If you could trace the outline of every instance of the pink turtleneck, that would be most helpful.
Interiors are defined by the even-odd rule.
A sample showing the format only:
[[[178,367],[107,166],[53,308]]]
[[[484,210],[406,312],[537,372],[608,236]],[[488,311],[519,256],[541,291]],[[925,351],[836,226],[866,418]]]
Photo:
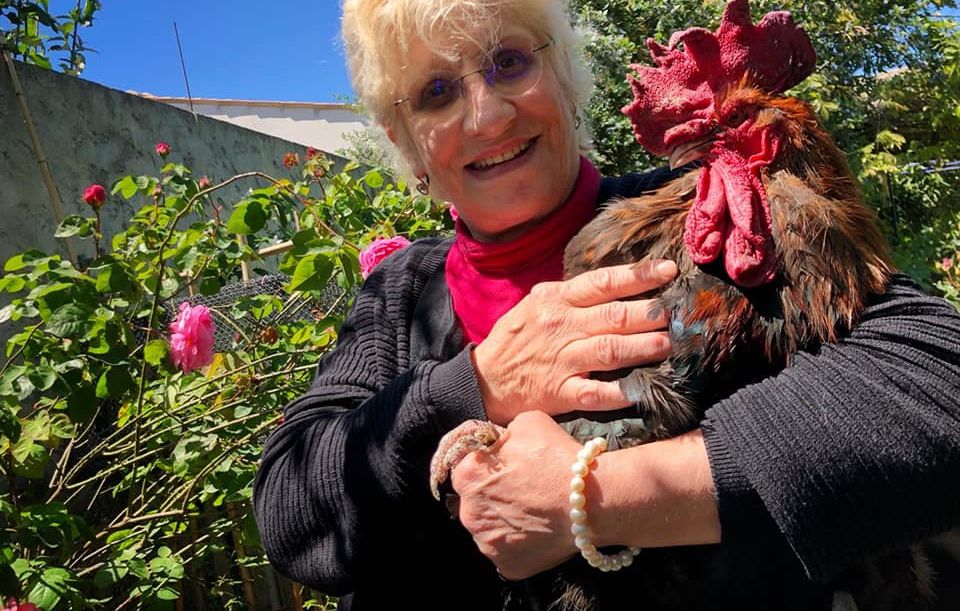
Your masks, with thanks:
[[[480,342],[487,336],[495,322],[522,299],[536,283],[563,279],[563,252],[568,242],[594,215],[600,184],[600,174],[586,158],[581,157],[578,177],[569,199],[534,228],[510,242],[500,243],[481,242],[472,237],[462,220],[457,220],[455,241],[446,261],[445,273],[454,309],[468,342]]]

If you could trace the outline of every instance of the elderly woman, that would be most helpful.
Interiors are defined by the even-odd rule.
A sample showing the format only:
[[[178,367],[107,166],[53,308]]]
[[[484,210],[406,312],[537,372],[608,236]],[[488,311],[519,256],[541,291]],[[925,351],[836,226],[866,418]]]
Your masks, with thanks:
[[[342,31],[356,90],[425,192],[455,205],[460,215],[454,239],[424,239],[384,261],[365,282],[334,351],[323,359],[311,391],[285,408],[285,423],[268,439],[255,489],[255,507],[264,545],[273,565],[296,581],[341,597],[340,609],[533,609],[519,580],[559,565],[575,555],[569,512],[569,469],[580,446],[551,417],[574,411],[604,411],[628,405],[616,384],[592,379],[586,374],[664,359],[670,346],[650,302],[625,299],[669,281],[677,271],[671,262],[610,268],[562,281],[562,248],[607,199],[645,192],[670,177],[666,171],[604,179],[582,154],[586,137],[578,116],[588,86],[573,32],[559,0],[345,0]],[[585,490],[596,544],[649,548],[626,573],[682,556],[684,547],[710,545],[726,559],[729,572],[718,576],[709,608],[829,608],[832,580],[861,558],[949,529],[960,517],[956,472],[960,465],[960,317],[944,302],[924,296],[908,281],[899,277],[842,344],[798,356],[787,370],[715,404],[698,430],[673,439],[601,455]],[[467,419],[486,419],[510,427],[492,455],[472,454],[453,471],[452,482],[461,499],[457,522],[428,490],[428,462],[442,435]],[[637,593],[641,608],[652,593]]]

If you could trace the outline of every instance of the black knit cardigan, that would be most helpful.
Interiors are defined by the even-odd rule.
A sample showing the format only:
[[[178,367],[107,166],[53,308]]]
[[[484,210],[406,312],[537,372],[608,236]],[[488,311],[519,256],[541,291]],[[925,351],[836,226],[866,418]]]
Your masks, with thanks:
[[[708,410],[702,426],[717,492],[723,542],[713,548],[725,557],[732,573],[717,577],[716,594],[708,608],[813,609],[808,600],[826,600],[833,580],[860,559],[960,525],[960,315],[945,301],[924,295],[908,278],[896,275],[888,292],[871,303],[856,328],[842,341],[796,357],[785,371],[741,390]],[[322,360],[311,390],[285,408],[285,423],[268,437],[254,488],[254,507],[264,547],[272,564],[289,577],[325,593],[342,596],[341,610],[418,609],[499,610],[505,593],[517,587],[500,579],[491,563],[478,552],[467,533],[428,492],[427,465],[441,435],[466,419],[485,417],[476,375],[453,313],[444,278],[444,262],[452,240],[424,239],[384,261],[366,281],[340,334],[337,348]],[[666,171],[603,180],[599,201],[641,193],[671,177]],[[682,556],[683,549],[644,550],[633,571]]]

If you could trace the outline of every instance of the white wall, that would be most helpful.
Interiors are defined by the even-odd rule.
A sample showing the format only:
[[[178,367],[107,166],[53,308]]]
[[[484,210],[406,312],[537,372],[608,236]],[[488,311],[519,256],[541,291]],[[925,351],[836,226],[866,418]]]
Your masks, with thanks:
[[[349,143],[343,138],[344,134],[364,128],[370,123],[365,116],[354,112],[347,104],[325,103],[200,99],[194,98],[192,107],[196,113],[215,119],[227,122],[289,141],[331,152],[347,147]],[[149,99],[169,104],[185,110],[190,110],[190,102],[185,98],[162,97],[139,94]]]

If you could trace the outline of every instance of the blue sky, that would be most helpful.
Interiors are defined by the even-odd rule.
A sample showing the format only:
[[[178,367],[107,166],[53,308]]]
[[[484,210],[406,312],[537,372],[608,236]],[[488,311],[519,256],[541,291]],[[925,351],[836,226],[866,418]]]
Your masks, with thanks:
[[[269,6],[267,2],[248,0],[102,0],[102,8],[97,14],[93,27],[83,30],[86,44],[99,52],[88,54],[86,68],[81,77],[121,90],[132,90],[166,96],[186,97],[173,28],[174,20],[179,30],[192,94],[197,97],[267,100],[333,102],[352,100],[353,96],[339,43],[340,0],[281,0]],[[73,2],[51,0],[52,12],[58,13]],[[957,9],[944,11],[956,16]]]
[[[247,0],[102,0],[102,9],[97,13],[93,26],[83,30],[84,43],[98,52],[89,54],[82,77],[121,90],[132,90],[160,95],[185,97],[186,93],[177,50],[173,22],[177,23],[193,97],[297,101],[335,102],[353,98],[338,38],[340,18],[339,0],[285,0],[275,3]],[[53,12],[60,8],[55,0],[50,4]]]

